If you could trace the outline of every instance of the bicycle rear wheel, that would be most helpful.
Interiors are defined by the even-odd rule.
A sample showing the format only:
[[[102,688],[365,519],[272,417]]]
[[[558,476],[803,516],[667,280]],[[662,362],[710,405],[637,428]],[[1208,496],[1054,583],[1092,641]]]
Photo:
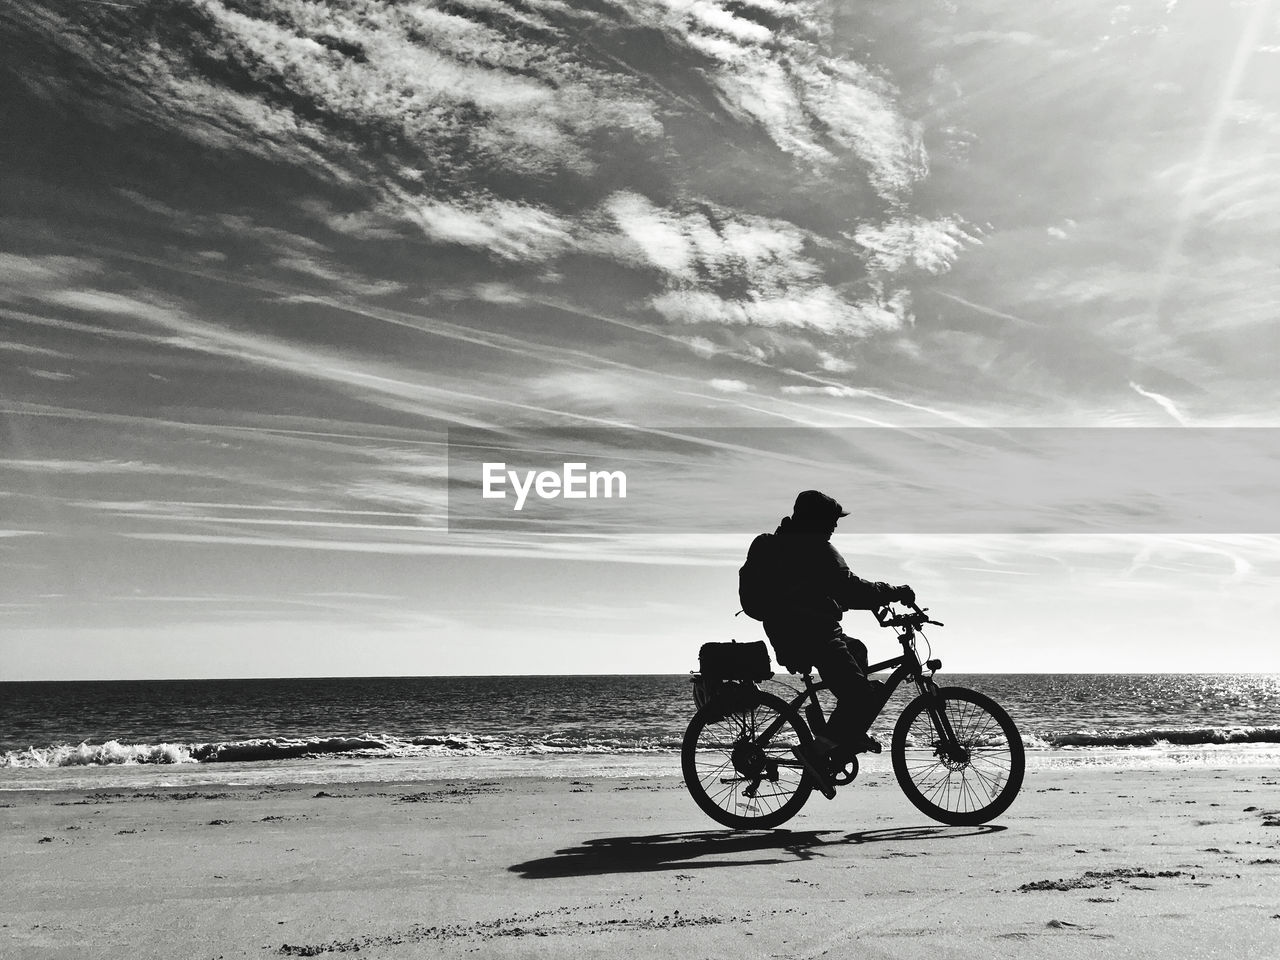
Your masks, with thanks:
[[[697,711],[688,727],[682,745],[682,768],[687,788],[698,806],[718,823],[737,829],[765,829],[775,827],[793,817],[805,803],[814,787],[809,777],[791,752],[792,748],[812,741],[810,731],[781,698],[749,687],[719,694]]]
[[[908,705],[895,726],[891,751],[894,770],[901,788],[914,806],[931,818],[952,825],[975,825],[987,822],[1006,810],[1019,792],[1026,767],[1023,743],[1012,718],[997,704],[983,694],[957,687],[948,687],[916,698]]]

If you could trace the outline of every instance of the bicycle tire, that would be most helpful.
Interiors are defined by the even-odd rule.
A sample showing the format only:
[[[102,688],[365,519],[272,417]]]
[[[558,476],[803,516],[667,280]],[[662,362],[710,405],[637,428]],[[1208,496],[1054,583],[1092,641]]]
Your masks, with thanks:
[[[779,697],[753,688],[719,694],[696,712],[682,741],[682,769],[686,786],[698,806],[717,823],[736,829],[769,829],[788,821],[803,807],[813,789],[813,781],[793,757],[790,748],[812,742],[812,735],[803,720]],[[756,756],[749,745],[751,731],[763,731],[781,716],[782,724]],[[753,797],[747,793],[753,781],[752,773],[764,774],[754,781],[757,791]],[[768,776],[770,760],[774,778]]]
[[[948,687],[920,696],[908,704],[896,724],[891,749],[893,767],[900,787],[914,806],[929,817],[950,825],[967,826],[985,823],[1006,811],[1020,790],[1025,772],[1025,751],[1019,732],[1006,711],[985,695],[961,687]],[[955,758],[940,755],[939,736],[928,707],[936,703],[944,712],[965,754]]]

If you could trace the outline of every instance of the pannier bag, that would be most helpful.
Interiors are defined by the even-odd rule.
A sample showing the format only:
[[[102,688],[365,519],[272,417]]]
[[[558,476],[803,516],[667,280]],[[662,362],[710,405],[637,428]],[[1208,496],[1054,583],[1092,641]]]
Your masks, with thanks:
[[[704,678],[718,680],[743,681],[761,681],[770,679],[773,675],[768,651],[764,640],[746,643],[728,642],[711,642],[702,645],[699,652],[699,669]]]
[[[716,702],[715,712],[708,720],[724,719],[736,712],[752,709],[757,703],[755,686],[745,682],[710,679],[696,675],[693,679],[694,703],[700,709],[706,707],[708,703]]]

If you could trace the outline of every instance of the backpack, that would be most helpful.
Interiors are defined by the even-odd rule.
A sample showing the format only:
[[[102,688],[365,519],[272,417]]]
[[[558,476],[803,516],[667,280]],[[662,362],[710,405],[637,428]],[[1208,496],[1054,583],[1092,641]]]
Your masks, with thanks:
[[[742,609],[749,617],[762,621],[771,616],[777,600],[780,573],[774,534],[762,533],[754,539],[749,549],[745,563],[739,570],[739,598]]]

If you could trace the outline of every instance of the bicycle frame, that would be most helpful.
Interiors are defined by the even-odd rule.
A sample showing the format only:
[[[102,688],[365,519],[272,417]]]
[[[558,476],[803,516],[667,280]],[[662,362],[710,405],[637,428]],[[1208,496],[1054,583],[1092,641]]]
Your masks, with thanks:
[[[930,694],[938,689],[932,679],[932,671],[927,678],[923,672],[927,668],[934,672],[941,667],[941,661],[931,660],[922,665],[915,648],[915,627],[909,623],[904,625],[897,638],[903,649],[903,655],[868,665],[867,675],[894,668],[884,685],[883,693],[876,707],[875,716],[879,715],[900,685],[910,677],[921,695]],[[799,710],[807,699],[821,712],[822,706],[817,697],[818,692],[830,688],[825,681],[813,682],[811,672],[803,675],[805,688],[789,701],[788,708],[793,720],[807,725]],[[956,745],[955,735],[946,716],[931,707],[929,713],[940,735],[949,746]],[[786,719],[781,715],[755,737],[755,743],[768,743]],[[889,625],[887,609],[873,611],[881,625]],[[797,762],[781,760],[779,766],[802,766]]]

